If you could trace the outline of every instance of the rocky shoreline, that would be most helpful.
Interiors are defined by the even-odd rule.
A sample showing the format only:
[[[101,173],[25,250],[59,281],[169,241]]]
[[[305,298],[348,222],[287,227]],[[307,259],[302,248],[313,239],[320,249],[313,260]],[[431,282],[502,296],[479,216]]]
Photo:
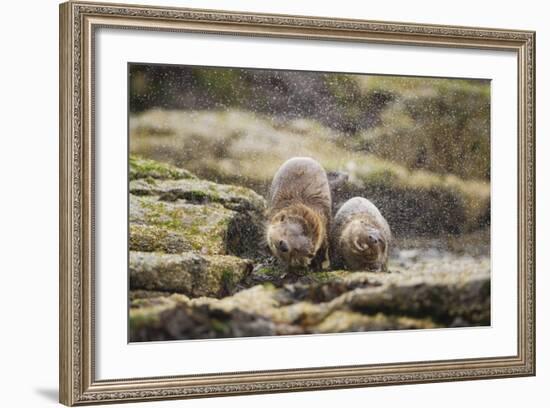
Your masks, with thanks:
[[[381,330],[419,329],[481,325],[490,325],[490,264],[487,247],[479,250],[474,255],[452,250],[452,243],[447,247],[404,247],[395,249],[391,256],[390,273],[327,271],[290,275],[279,269],[267,250],[263,236],[265,198],[248,188],[204,180],[185,169],[132,155],[130,162],[130,210],[129,271],[130,277],[129,312],[130,341],[144,341],[258,336]],[[343,189],[352,189],[348,183]]]

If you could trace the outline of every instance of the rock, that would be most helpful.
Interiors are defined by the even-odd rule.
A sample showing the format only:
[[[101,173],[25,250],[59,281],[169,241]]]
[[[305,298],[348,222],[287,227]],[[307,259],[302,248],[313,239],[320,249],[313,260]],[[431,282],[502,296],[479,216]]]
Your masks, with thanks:
[[[130,180],[134,180],[142,178],[145,179],[171,179],[176,180],[188,178],[193,179],[197,178],[193,174],[186,170],[172,166],[166,163],[150,160],[136,156],[129,156],[129,176]]]
[[[198,179],[194,176],[175,179],[188,172],[168,166],[169,172],[157,170],[162,167],[149,159],[146,166],[141,166],[136,173],[142,177],[130,181],[130,237],[129,242],[130,250],[141,251],[158,251],[168,253],[179,253],[192,250],[207,254],[231,254],[244,257],[257,258],[267,254],[267,248],[264,241],[264,213],[266,205],[264,198],[247,188],[219,184]],[[149,177],[144,168],[151,168],[155,177]]]
[[[459,321],[465,326],[490,325],[490,275],[476,277],[465,274],[461,276],[456,276],[452,274],[436,274],[430,277],[426,276],[408,276],[398,279],[390,279],[384,284],[380,286],[354,290],[347,294],[340,300],[353,310],[369,314],[380,311],[390,315],[420,317],[429,317],[440,325],[447,327]]]
[[[199,141],[224,153],[224,148],[218,140],[218,133],[233,132],[237,136],[256,127],[239,125],[241,119],[233,120],[235,115],[213,115],[195,114],[197,110],[223,111],[229,110],[258,112],[271,118],[274,125],[284,122],[284,127],[299,135],[314,133],[316,127],[333,129],[347,135],[337,140],[339,145],[355,150],[369,151],[412,169],[421,167],[434,172],[453,172],[463,178],[488,178],[490,164],[488,159],[490,146],[490,85],[488,80],[462,80],[437,78],[366,75],[355,75],[332,73],[312,74],[307,72],[245,69],[163,66],[153,67],[135,64],[131,68],[130,105],[135,112],[152,107],[185,110],[189,112],[184,125],[199,137],[208,132],[212,135],[209,141]],[[156,110],[147,112],[147,132],[160,139],[168,140],[183,124],[177,117],[154,117]],[[179,149],[190,155],[189,145],[179,145]],[[464,167],[458,157],[467,160],[470,165]],[[229,160],[226,166],[239,166]],[[185,161],[176,165],[187,167]],[[135,134],[137,126],[130,129]]]
[[[199,179],[188,171],[153,161],[132,157],[130,163],[129,265],[130,285],[135,297],[138,290],[182,293],[193,297],[202,296],[220,297],[233,293],[252,270],[252,262],[246,256],[257,257],[264,253],[263,232],[265,201],[261,196],[246,188],[214,183]]]
[[[180,253],[184,251],[194,250],[206,254],[227,254],[226,241],[226,234],[229,225],[237,213],[216,203],[199,205],[190,203],[184,200],[178,200],[174,202],[164,202],[153,196],[141,196],[130,195],[130,250],[147,251],[161,251],[169,253]]]
[[[130,181],[130,193],[139,196],[158,196],[159,200],[169,202],[181,199],[195,204],[218,203],[229,209],[240,211],[248,210],[262,212],[265,208],[266,204],[264,199],[253,191],[243,187],[213,183],[205,180],[195,179],[169,180],[155,181],[151,182],[141,179]]]
[[[134,251],[165,252],[166,253],[179,253],[192,250],[196,247],[200,246],[200,242],[194,242],[194,245],[186,238],[184,234],[169,230],[165,228],[152,225],[138,224],[130,224],[129,245],[129,250]]]
[[[397,239],[390,260],[390,273],[336,271],[291,273],[280,268],[266,248],[263,236],[265,200],[252,190],[203,180],[184,170],[152,161],[133,158],[131,166],[129,230],[130,336],[132,341],[262,336],[378,330],[392,330],[485,325],[490,324],[490,267],[488,230],[482,230],[463,236],[467,246],[457,235],[441,239],[421,238]],[[347,175],[331,174],[333,188],[342,196],[352,188],[369,188],[379,182],[375,170],[368,170],[365,162],[361,169],[348,168]],[[433,181],[430,175],[427,181],[418,175],[407,177],[397,171],[382,179],[390,180],[396,192],[399,185],[429,192]],[[464,184],[445,179],[445,184],[460,192],[462,199],[470,194]],[[436,216],[425,203],[426,223]],[[439,222],[447,228],[453,225]],[[400,198],[406,203],[406,195]],[[465,218],[456,218],[463,223]]]
[[[152,304],[143,307],[143,298],[133,302],[129,318],[141,321],[139,332],[133,332],[131,338],[147,339],[156,338],[160,325],[147,323],[163,321],[168,327],[175,323],[171,320],[183,314],[192,316],[199,311],[207,316],[224,316],[226,327],[225,332],[232,335],[254,336],[258,327],[270,327],[270,335],[385,330],[420,329],[445,327],[490,325],[490,276],[488,263],[483,263],[475,270],[468,267],[476,261],[464,260],[461,270],[441,271],[428,268],[387,273],[333,271],[313,281],[306,276],[299,278],[293,283],[283,283],[278,287],[268,283],[241,290],[230,296],[218,299],[207,297],[194,298],[170,296],[170,307],[159,307],[158,304],[165,305],[165,300],[146,299]],[[193,333],[186,330],[181,337],[163,334],[167,338],[202,338],[202,334]],[[243,318],[248,324],[241,325]],[[232,324],[238,325],[239,329],[233,328]]]
[[[154,320],[147,320],[147,317],[139,319],[135,316],[131,324],[130,341],[134,342],[145,341],[160,341],[180,339],[205,339],[235,337],[267,336],[276,334],[274,324],[270,321],[252,316],[239,310],[229,314],[221,313],[213,316],[206,308],[193,308],[181,303],[174,307],[166,310],[156,315]]]
[[[168,295],[167,292],[159,291],[154,291],[138,289],[136,290],[130,290],[129,293],[129,298],[130,302],[140,299],[160,298],[163,299]],[[135,302],[135,306],[139,304],[139,302]]]
[[[481,181],[465,181],[451,175],[442,176],[422,171],[409,172],[397,167],[390,167],[379,170],[366,170],[358,166],[353,170],[348,182],[341,185],[333,191],[333,202],[335,210],[347,200],[355,196],[369,197],[374,204],[380,209],[390,225],[394,235],[398,237],[411,236],[442,236],[446,234],[462,234],[489,228],[490,224],[490,188],[488,183]]]
[[[357,147],[355,139],[312,121],[300,120],[276,121],[270,117],[236,111],[172,111],[154,110],[130,117],[131,148],[133,153],[160,160],[166,160],[175,165],[182,166],[203,178],[245,186],[265,196],[274,173],[284,161],[295,156],[311,156],[321,162],[329,174],[334,193],[333,200],[335,207],[356,195],[368,197],[381,210],[396,236],[416,235],[459,234],[486,228],[490,225],[490,184],[484,180],[465,180],[453,175],[443,175],[425,170],[407,168],[398,161],[385,160]],[[197,201],[204,200],[220,202],[228,208],[241,205],[241,201],[224,198],[225,189],[216,187],[220,198],[208,193],[209,182],[188,180],[181,184],[171,180],[155,185],[143,179],[131,182],[131,191],[135,194],[158,194],[165,199],[183,198]],[[159,123],[163,124],[163,136],[154,137]],[[244,201],[257,202],[253,196]],[[193,150],[179,147],[193,145]]]
[[[185,297],[177,295],[167,298],[161,298],[156,301],[149,300],[147,305],[138,305],[130,310],[130,341],[134,342],[145,341],[159,341],[179,339],[202,339],[236,337],[268,336],[277,334],[276,325],[267,319],[252,315],[239,309],[227,311],[219,310],[213,311],[204,306],[190,306]]]
[[[406,317],[389,316],[379,313],[373,316],[354,312],[335,311],[329,315],[320,323],[316,326],[315,330],[319,333],[359,332],[370,331],[397,330],[420,329],[429,329],[439,327],[429,319],[417,319]]]
[[[365,88],[366,94],[389,93],[391,101],[381,113],[378,126],[362,129],[355,138],[358,148],[399,163],[412,170],[420,168],[439,174],[453,174],[464,179],[490,180],[490,84],[488,80],[463,81],[420,78],[381,77],[368,77],[368,84]]]
[[[259,260],[263,260],[271,255],[265,236],[265,214],[254,211],[242,211],[236,213],[231,219],[228,224],[225,236],[225,243],[227,252],[239,256],[251,259]]]
[[[131,251],[129,259],[130,289],[134,290],[138,289],[176,292],[195,297],[200,296],[220,297],[230,294],[234,291],[239,281],[243,279],[252,269],[251,261],[228,255],[201,255],[197,253],[187,252],[179,255]]]

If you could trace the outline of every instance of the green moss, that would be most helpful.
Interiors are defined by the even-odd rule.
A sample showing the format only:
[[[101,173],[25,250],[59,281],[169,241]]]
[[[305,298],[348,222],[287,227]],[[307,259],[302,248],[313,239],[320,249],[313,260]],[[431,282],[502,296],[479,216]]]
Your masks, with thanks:
[[[382,76],[369,76],[367,85],[365,90],[370,92],[391,90],[399,95],[412,96],[425,93],[430,90],[435,94],[445,94],[461,92],[486,97],[490,97],[490,87],[488,81],[476,80],[461,80],[436,78],[416,77]]]
[[[490,82],[481,80],[454,80],[421,78],[371,77],[365,87],[365,92],[370,93],[391,90],[395,95],[394,100],[381,112],[379,125],[363,131],[357,147],[371,152],[379,156],[399,163],[410,169],[423,169],[442,174],[452,173],[464,178],[471,178],[488,180],[490,176]]]
[[[225,293],[229,294],[233,292],[236,285],[237,284],[233,271],[229,269],[224,269],[221,274],[221,282],[224,293]]]
[[[146,327],[151,326],[158,322],[157,316],[138,313],[130,313],[129,323],[131,332],[139,329],[142,327]]]
[[[155,186],[156,184],[156,182],[154,178],[150,176],[148,176],[145,178],[145,182],[149,184],[150,185]]]
[[[341,103],[348,103],[358,98],[360,90],[354,76],[343,74],[325,74],[324,77],[324,81],[328,88],[331,92],[334,97]]]
[[[249,96],[249,88],[242,78],[240,69],[222,69],[212,68],[202,69],[193,69],[193,74],[198,85],[204,89],[209,94],[224,103],[235,103]]]
[[[187,239],[178,231],[171,230],[166,228],[153,225],[147,225],[130,223],[129,245],[129,249],[136,251],[154,252],[177,253],[192,249]]]
[[[134,180],[142,178],[145,179],[149,183],[155,179],[172,179],[176,180],[188,178],[196,178],[193,174],[187,171],[170,165],[165,163],[161,163],[156,161],[142,158],[134,155],[130,155],[129,160],[129,176],[130,180]]]
[[[399,180],[398,176],[392,169],[388,168],[384,168],[382,169],[378,169],[374,171],[366,173],[362,180],[367,184],[376,184],[395,185]]]
[[[209,200],[216,201],[212,195],[212,193],[207,193],[203,191],[199,190],[193,190],[186,192],[186,199],[192,202],[197,202],[199,203],[204,202]]]
[[[219,335],[226,336],[230,334],[231,330],[230,325],[217,319],[214,318],[210,320],[211,328]]]
[[[148,250],[154,251],[165,250],[161,243],[165,240],[168,234],[168,231],[158,228],[136,224],[130,224],[129,244],[130,250],[145,250],[144,247],[148,248]]]
[[[221,274],[221,276],[222,282],[231,283],[233,283],[233,275],[232,270],[228,269],[224,269]]]
[[[175,306],[175,303],[167,298],[155,298],[153,299],[139,299],[132,301],[131,307],[129,313],[129,321],[130,331],[133,332],[144,327],[152,327],[159,324],[161,313]]]
[[[169,209],[165,203],[157,201],[155,202],[142,200],[142,206],[148,210],[147,212],[146,219],[147,223],[174,230],[181,230],[183,226],[181,212],[176,209]]]
[[[277,268],[268,266],[264,266],[259,268],[254,272],[259,275],[263,275],[272,278],[279,278],[281,275],[281,271]]]
[[[420,92],[419,83],[410,84],[405,81],[394,88],[402,97],[389,102],[382,116],[382,123],[357,136],[366,147],[362,150],[352,144],[353,136],[340,134],[323,127],[321,132],[302,131],[298,122],[294,132],[291,125],[275,127],[269,118],[242,112],[230,111],[226,113],[204,112],[158,112],[140,116],[138,120],[175,124],[176,134],[169,143],[152,138],[134,144],[134,151],[164,159],[176,164],[184,164],[201,176],[222,182],[247,186],[266,196],[272,179],[279,166],[290,157],[298,155],[315,157],[328,172],[347,173],[350,181],[343,187],[348,197],[356,195],[367,197],[375,202],[396,232],[427,232],[429,224],[438,226],[443,218],[446,223],[433,232],[468,231],[488,225],[490,210],[490,185],[488,181],[471,179],[425,170],[430,165],[422,165],[422,149],[426,149],[429,158],[442,158],[434,166],[447,166],[445,157],[465,157],[482,162],[488,155],[482,153],[485,148],[481,140],[472,140],[473,152],[466,156],[455,153],[454,147],[461,148],[458,143],[449,143],[450,132],[438,136],[436,127],[424,127],[424,120],[417,119],[405,105],[409,87],[422,101],[435,92],[428,87]],[[200,204],[218,202],[230,210],[240,212],[264,208],[265,202],[260,195],[241,187],[218,184],[199,179],[157,182],[158,186],[150,189],[170,196],[173,201],[186,201]],[[227,155],[221,158],[214,154],[209,144],[212,139],[227,146]],[[369,77],[369,82],[360,93],[376,92],[376,82],[387,80]],[[203,154],[189,157],[187,150],[175,146],[193,145]],[[248,136],[240,139],[236,146],[231,135],[246,128]],[[450,150],[443,154],[431,154],[431,147]],[[144,184],[140,179],[135,194],[143,194]],[[466,84],[465,87],[487,87],[487,85]],[[431,133],[423,136],[422,129],[429,129]],[[454,122],[453,129],[459,129],[458,122]],[[422,207],[429,207],[429,211],[422,211]],[[275,146],[271,140],[280,141]],[[205,209],[200,217],[206,217]],[[477,132],[467,131],[471,135]]]
[[[332,281],[340,278],[338,275],[332,272],[326,271],[322,271],[320,272],[315,272],[311,273],[311,278],[312,276],[313,280],[319,283],[324,283]]]
[[[268,291],[273,291],[277,289],[275,285],[273,283],[269,282],[264,282],[261,284],[264,289]]]
[[[133,223],[141,221],[148,227],[132,226],[136,232],[136,246],[141,238],[145,238],[152,243],[148,247],[157,247],[153,243],[154,238],[159,238],[158,248],[162,249],[167,238],[173,238],[174,233],[191,249],[209,254],[226,254],[225,238],[229,223],[234,215],[234,212],[225,208],[221,204],[213,203],[199,205],[182,203],[174,204],[170,202],[157,201],[153,198],[145,196],[136,198],[143,209],[143,214],[140,219],[136,219]],[[147,227],[150,231],[144,231]]]
[[[269,275],[273,273],[274,269],[269,267],[260,267],[262,268],[258,268],[256,272],[259,274],[264,275]]]

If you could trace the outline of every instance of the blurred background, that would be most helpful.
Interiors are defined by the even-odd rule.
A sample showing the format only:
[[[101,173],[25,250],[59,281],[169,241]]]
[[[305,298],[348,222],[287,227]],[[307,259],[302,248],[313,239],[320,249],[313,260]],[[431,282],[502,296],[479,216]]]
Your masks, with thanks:
[[[466,235],[476,250],[488,251],[490,216],[490,80],[480,80],[409,77],[274,70],[133,64],[129,67],[130,133],[130,149],[132,154],[174,164],[212,181],[246,186],[265,196],[274,173],[285,160],[294,156],[312,156],[324,165],[332,180],[348,180],[337,184],[334,196],[335,207],[354,195],[365,196],[375,203],[388,220],[395,236],[401,239],[425,237],[450,239]]]

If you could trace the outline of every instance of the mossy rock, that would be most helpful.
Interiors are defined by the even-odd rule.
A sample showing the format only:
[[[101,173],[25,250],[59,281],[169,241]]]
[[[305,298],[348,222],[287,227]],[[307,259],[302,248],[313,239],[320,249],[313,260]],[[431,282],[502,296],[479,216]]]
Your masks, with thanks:
[[[135,341],[136,334],[140,332],[143,328],[147,328],[147,331],[150,337],[153,338],[152,332],[156,326],[163,323],[161,319],[162,313],[172,309],[175,305],[173,301],[169,298],[160,296],[152,298],[142,299],[141,298],[132,300],[132,306],[129,312],[129,319],[130,341]]]
[[[241,126],[243,119],[230,115],[221,116],[219,110],[256,112],[271,118],[285,118],[297,132],[303,130],[305,122],[315,122],[333,131],[346,133],[348,137],[339,139],[339,146],[348,146],[371,152],[412,169],[420,168],[441,174],[450,172],[464,179],[477,178],[488,180],[490,171],[490,97],[491,89],[489,80],[319,73],[204,67],[152,67],[133,65],[131,80],[131,109],[138,111],[154,107],[189,110],[184,120],[174,116],[162,116],[160,108],[143,113],[150,120],[135,120],[132,114],[130,125],[132,134],[144,131],[167,143],[185,127],[197,137],[197,144],[211,150],[200,150],[200,154],[214,152],[235,154],[230,146],[225,146],[221,141],[227,133],[251,133],[262,127],[248,122]],[[193,155],[191,142],[178,146],[188,156]],[[190,111],[190,107],[213,111],[213,115]],[[222,166],[239,166],[238,162],[227,160]],[[176,165],[190,169],[185,161]],[[209,139],[203,137],[204,133],[212,135]],[[463,166],[463,159],[470,165]]]
[[[333,202],[335,210],[348,199],[357,196],[367,197],[380,209],[390,225],[395,236],[462,234],[488,228],[490,224],[490,188],[487,183],[478,181],[465,181],[453,176],[443,176],[422,171],[410,172],[401,168],[391,168],[381,171],[355,171],[353,177],[333,191]]]
[[[441,327],[433,322],[430,318],[419,319],[415,318],[390,315],[386,315],[382,313],[378,313],[374,315],[366,315],[361,313],[338,310],[329,315],[312,330],[321,333],[361,332],[370,331],[398,330],[421,329],[431,329]]]
[[[243,187],[230,185],[220,184],[199,179],[183,179],[181,180],[165,180],[153,183],[150,183],[144,180],[135,180],[130,182],[130,193],[139,196],[158,196],[161,201],[169,201],[184,200],[189,203],[200,204],[218,203],[229,209],[237,211],[252,211],[263,212],[266,206],[264,198],[253,191]]]
[[[169,292],[159,291],[154,291],[148,290],[139,289],[135,290],[129,290],[129,300],[133,308],[150,306],[150,302],[147,302],[147,299],[154,299],[155,302],[157,298],[158,299],[163,299],[169,295]]]
[[[130,342],[151,341],[161,341],[179,339],[203,339],[237,337],[271,336],[277,334],[276,325],[269,320],[246,312],[239,309],[228,312],[218,311],[214,314],[205,306],[194,307],[189,305],[186,299],[176,295],[163,299],[158,303],[148,307],[132,308],[129,315]]]
[[[236,213],[216,203],[208,204],[192,204],[182,200],[171,202],[160,201],[156,196],[138,196],[130,195],[130,249],[134,250],[176,253],[192,250],[198,251],[204,254],[227,254],[226,243],[226,236],[228,227]]]
[[[410,169],[420,168],[440,174],[453,174],[461,178],[485,180],[490,180],[490,82],[486,80],[455,80],[396,77],[369,77],[364,92],[366,96],[386,93],[391,95],[391,101],[379,115],[379,122],[377,126],[363,129],[355,138],[357,142],[356,147],[401,164]]]
[[[169,164],[143,158],[138,156],[130,155],[129,160],[129,176],[130,180],[143,179],[149,180],[164,179],[180,180],[181,179],[192,179],[197,177],[187,170],[186,170],[169,165]]]
[[[129,250],[134,251],[156,252],[175,253],[179,253],[196,249],[193,247],[199,247],[201,243],[196,241],[191,241],[183,234],[160,226],[131,223],[129,237]]]
[[[283,161],[296,156],[309,156],[319,161],[329,173],[348,175],[348,182],[332,196],[335,207],[351,196],[358,195],[366,197],[374,202],[388,220],[393,231],[400,235],[424,234],[429,235],[469,232],[490,226],[490,184],[483,180],[466,180],[453,175],[444,175],[424,170],[412,169],[389,159],[383,159],[359,149],[354,138],[322,126],[317,122],[305,119],[278,121],[268,117],[237,111],[210,112],[168,111],[154,110],[131,117],[130,143],[132,152],[152,158],[166,160],[175,165],[183,166],[202,177],[225,183],[231,183],[249,187],[261,195],[266,195],[273,176]],[[228,208],[241,207],[240,199],[228,199],[225,193],[232,188],[216,187],[217,195],[209,195],[208,182],[188,180],[180,185],[174,181],[153,184],[141,179],[131,183],[130,188],[134,194],[158,194],[166,200],[181,198],[202,202],[217,200]],[[171,129],[167,136],[156,137],[151,133],[158,122]],[[247,198],[247,202],[258,202]]]
[[[199,204],[180,199],[173,201],[164,201],[153,195],[138,196],[131,194],[130,199],[130,249],[138,251],[158,251],[168,253],[179,253],[191,250],[198,251],[204,254],[230,254],[250,258],[256,258],[265,256],[267,250],[263,241],[265,219],[263,211],[245,210],[238,211],[230,209],[217,202],[211,202]],[[249,202],[248,208],[256,208]]]
[[[133,300],[129,318],[139,322],[139,330],[131,331],[131,337],[139,341],[158,339],[174,339],[253,336],[261,332],[265,335],[278,335],[337,332],[421,329],[443,327],[490,325],[490,270],[488,261],[472,268],[476,261],[464,258],[464,262],[457,262],[457,269],[443,272],[434,268],[422,268],[420,261],[417,267],[388,273],[334,271],[317,281],[300,280],[277,287],[271,284],[256,285],[219,299],[210,297],[190,298],[186,296],[173,295],[169,297],[170,307],[166,306],[168,300],[151,298]],[[179,325],[182,313],[188,317],[200,313],[205,331],[198,333],[189,330],[187,322],[176,335],[173,329]],[[221,318],[219,330],[212,329],[212,322]]]
[[[474,279],[463,281],[450,280],[446,281],[421,281],[417,279],[411,282],[405,282],[401,284],[393,283],[387,287],[383,286],[353,293],[346,301],[350,309],[364,313],[381,312],[388,314],[401,316],[406,315],[414,317],[429,317],[443,326],[448,327],[467,325],[490,325],[490,281],[489,276],[481,279]]]
[[[131,251],[129,259],[130,289],[135,290],[164,291],[181,293],[192,297],[207,296],[219,297],[230,294],[236,289],[239,282],[249,274],[252,268],[251,261],[232,256],[214,255],[201,255],[197,253],[187,252],[179,255]]]

